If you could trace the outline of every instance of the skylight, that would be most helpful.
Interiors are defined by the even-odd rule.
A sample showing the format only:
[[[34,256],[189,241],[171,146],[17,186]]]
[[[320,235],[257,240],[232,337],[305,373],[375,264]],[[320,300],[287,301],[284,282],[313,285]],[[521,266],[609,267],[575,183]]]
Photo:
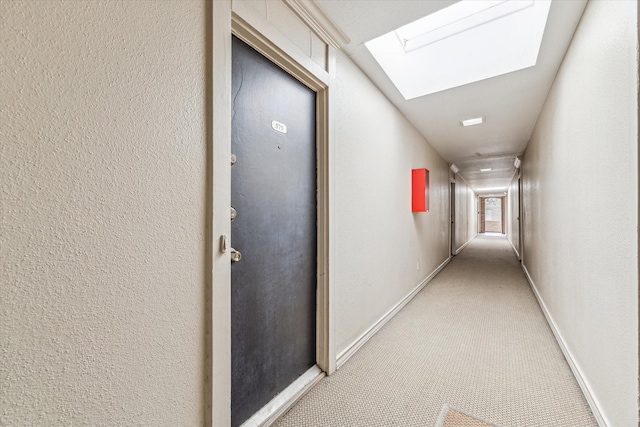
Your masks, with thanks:
[[[368,42],[364,44],[403,96],[407,100],[534,66],[538,55],[550,6],[551,0],[464,0]]]

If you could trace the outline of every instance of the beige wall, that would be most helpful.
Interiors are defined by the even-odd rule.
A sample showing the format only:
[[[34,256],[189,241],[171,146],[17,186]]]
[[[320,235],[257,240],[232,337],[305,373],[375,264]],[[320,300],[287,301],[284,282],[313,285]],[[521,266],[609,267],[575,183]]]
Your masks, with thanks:
[[[506,201],[507,206],[505,207],[506,223],[506,231],[507,237],[519,257],[520,245],[519,241],[520,237],[519,220],[519,195],[518,186],[519,174],[517,170],[509,186]]]
[[[459,174],[455,174],[455,226],[455,246],[454,250],[458,250],[476,236],[477,232],[476,197],[473,191]]]
[[[470,187],[467,195],[468,199],[468,227],[467,231],[468,235],[468,241],[469,241],[476,237],[478,233],[478,199],[474,191]]]
[[[1,85],[0,208],[2,222],[0,236],[0,425],[200,425],[203,417],[205,263],[204,254],[206,154],[205,137],[205,5],[203,1],[4,1],[0,2],[2,52]]]
[[[581,376],[610,426],[638,426],[638,201],[637,40],[637,3],[632,1],[600,2],[589,2],[536,125],[523,162],[525,241],[524,262]]]
[[[448,258],[449,244],[449,172],[447,164],[347,56],[338,51],[336,77],[335,134],[332,173],[337,185],[331,200],[335,210],[333,219],[335,251],[333,268],[335,278],[331,285],[335,303],[336,346],[338,354],[343,351],[387,312],[405,297],[442,263]],[[425,167],[430,170],[430,213],[411,213],[411,169]]]

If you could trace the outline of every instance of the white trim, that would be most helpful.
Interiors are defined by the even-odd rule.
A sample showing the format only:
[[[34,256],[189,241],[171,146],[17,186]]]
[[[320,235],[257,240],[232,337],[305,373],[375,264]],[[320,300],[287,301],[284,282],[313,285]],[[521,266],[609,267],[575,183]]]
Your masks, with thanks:
[[[334,146],[337,139],[335,135],[337,109],[335,91],[330,91],[326,96],[326,104],[322,107],[326,109],[326,132],[324,136],[325,144],[323,155],[326,167],[323,171],[323,183],[324,187],[323,194],[327,201],[324,205],[325,215],[324,231],[326,238],[324,242],[326,246],[326,260],[327,264],[324,280],[326,284],[323,291],[322,297],[318,299],[318,303],[325,307],[325,320],[318,319],[318,324],[324,327],[322,331],[323,335],[319,335],[318,349],[324,344],[324,353],[326,360],[319,366],[330,376],[336,369],[336,352],[334,302],[334,295],[330,284],[337,283],[335,276],[335,269],[330,268],[333,264],[336,255],[335,240],[331,237],[336,235],[335,222],[331,219],[336,218],[335,211],[335,203],[331,203],[331,195],[335,194],[336,182],[334,168],[336,163],[334,158],[335,154]],[[328,45],[327,50],[327,70],[329,74],[329,87],[336,88],[336,49]]]
[[[338,355],[337,362],[337,367],[338,369],[352,356],[388,322],[408,303],[447,265],[451,261],[451,256],[450,256],[441,264],[415,288],[406,296],[386,313],[366,331],[361,335],[357,339]]]
[[[340,49],[343,46],[350,43],[350,39],[342,31],[325,13],[313,0],[282,0],[286,5],[322,40],[327,44],[332,46],[336,49]]]
[[[207,350],[206,379],[204,394],[206,400],[204,417],[206,426],[219,426],[230,425],[231,421],[230,399],[231,393],[231,303],[230,295],[231,269],[230,251],[222,252],[218,249],[218,243],[221,236],[230,236],[229,210],[231,205],[231,166],[230,162],[231,148],[231,71],[232,67],[231,48],[231,0],[220,0],[206,3],[211,15],[211,30],[208,58],[210,68],[207,72],[211,88],[207,98],[208,109],[207,128],[208,139],[207,158],[208,196],[206,238],[207,244],[206,299],[207,313],[206,326]]]
[[[565,342],[552,316],[546,306],[537,288],[524,263],[521,266],[542,311],[554,335],[575,378],[583,393],[597,422],[600,427],[607,427],[610,425],[607,420],[602,411],[601,406],[597,399],[593,393],[591,388],[574,357]]]
[[[477,237],[477,232],[476,235],[475,235],[460,247],[459,248],[455,250],[455,255],[457,255],[468,245],[469,245],[471,241]]]
[[[284,390],[273,398],[272,400],[241,425],[241,427],[265,427],[272,424],[290,408],[316,384],[326,375],[317,365],[314,365]]]
[[[305,84],[313,90],[328,87],[329,79],[328,72],[306,55],[291,41],[266,20],[254,9],[245,2],[235,0],[232,4],[232,29],[235,35],[242,39],[262,54]]]
[[[520,255],[518,251],[511,241],[511,239],[507,238],[507,239],[515,253],[518,259],[519,261],[520,259]]]

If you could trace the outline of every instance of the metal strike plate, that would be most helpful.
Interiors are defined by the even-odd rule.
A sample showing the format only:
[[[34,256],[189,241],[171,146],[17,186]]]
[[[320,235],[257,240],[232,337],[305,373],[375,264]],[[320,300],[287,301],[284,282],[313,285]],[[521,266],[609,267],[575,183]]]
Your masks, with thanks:
[[[231,207],[230,213],[230,217],[232,221],[237,217],[237,210],[236,212],[235,208]]]
[[[224,234],[220,236],[220,244],[219,249],[221,253],[226,253],[228,249],[228,236]]]
[[[232,248],[231,249],[231,261],[233,262],[237,262],[241,260],[242,256],[241,252],[238,251]]]

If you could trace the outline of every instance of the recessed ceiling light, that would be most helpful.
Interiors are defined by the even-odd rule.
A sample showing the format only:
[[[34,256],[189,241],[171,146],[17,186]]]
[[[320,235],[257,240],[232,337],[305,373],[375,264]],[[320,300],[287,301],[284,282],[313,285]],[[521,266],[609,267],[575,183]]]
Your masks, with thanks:
[[[536,64],[550,6],[552,0],[463,0],[364,44],[406,100],[475,82],[530,67]]]
[[[490,171],[493,169],[491,168],[486,168],[484,169],[480,169],[481,172],[485,172]]]
[[[494,191],[505,190],[505,187],[492,187],[490,188],[480,188],[475,191]]]
[[[478,117],[480,118],[474,118],[460,121],[461,125],[465,127],[474,125],[481,124],[484,122],[484,118],[482,117]]]

